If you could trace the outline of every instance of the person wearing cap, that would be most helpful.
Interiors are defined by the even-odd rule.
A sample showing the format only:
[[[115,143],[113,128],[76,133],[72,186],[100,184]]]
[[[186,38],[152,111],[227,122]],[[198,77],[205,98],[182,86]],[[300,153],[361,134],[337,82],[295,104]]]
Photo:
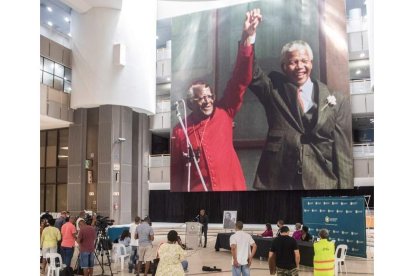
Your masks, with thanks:
[[[319,232],[320,241],[314,243],[314,254],[315,252],[314,259],[314,276],[333,276],[335,272],[335,246],[332,241],[328,241],[329,233],[327,229],[321,229]]]

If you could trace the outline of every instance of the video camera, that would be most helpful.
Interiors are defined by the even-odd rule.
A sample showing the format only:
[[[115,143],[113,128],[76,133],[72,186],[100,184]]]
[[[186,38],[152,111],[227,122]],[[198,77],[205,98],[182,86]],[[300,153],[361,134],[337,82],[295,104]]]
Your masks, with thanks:
[[[105,231],[108,226],[112,226],[114,222],[115,221],[109,218],[110,217],[105,217],[100,215],[96,215],[96,220],[95,225],[99,232],[100,231],[105,232]],[[86,214],[85,221],[88,225],[91,225],[93,221],[93,217],[89,214]]]
[[[99,230],[103,230],[107,228],[108,226],[112,226],[114,224],[114,220],[109,218],[110,217],[106,217],[99,215],[97,215],[96,220],[96,226]]]

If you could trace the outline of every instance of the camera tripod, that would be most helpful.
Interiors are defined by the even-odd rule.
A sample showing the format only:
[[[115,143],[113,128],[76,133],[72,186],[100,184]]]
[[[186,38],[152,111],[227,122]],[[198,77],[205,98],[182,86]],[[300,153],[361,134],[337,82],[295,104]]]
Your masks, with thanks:
[[[104,253],[107,257],[108,264],[110,271],[110,276],[113,276],[113,272],[112,272],[110,256],[109,257],[110,244],[111,242],[109,238],[106,234],[105,231],[100,229],[98,232],[97,238],[95,242],[95,255],[102,270],[102,271],[101,275],[105,275],[104,272]],[[98,255],[102,256],[101,257],[101,261],[99,261],[99,259]]]

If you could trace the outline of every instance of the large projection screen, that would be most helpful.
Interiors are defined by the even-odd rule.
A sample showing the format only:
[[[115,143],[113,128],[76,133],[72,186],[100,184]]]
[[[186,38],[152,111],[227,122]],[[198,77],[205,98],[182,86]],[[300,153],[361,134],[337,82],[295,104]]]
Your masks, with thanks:
[[[172,113],[171,120],[171,192],[214,191],[297,190],[338,189],[353,189],[352,133],[348,83],[349,79],[347,58],[346,25],[336,29],[332,24],[328,27],[322,19],[331,17],[342,23],[347,21],[344,4],[327,8],[325,1],[312,0],[290,1],[258,1],[184,15],[172,19],[172,69],[171,92]],[[240,109],[231,121],[221,118],[217,108],[227,94],[226,86],[229,80],[234,78],[233,72],[235,68],[241,35],[246,12],[255,8],[260,8],[263,19],[257,30],[254,46],[254,57],[272,87],[266,95],[250,85],[243,96]],[[295,86],[291,84],[282,69],[280,58],[283,45],[295,40],[302,40],[308,43],[313,53],[310,81],[314,87],[310,89],[313,104],[306,114],[299,111],[296,101]],[[204,120],[197,120],[191,117],[193,112],[189,109],[188,90],[195,81],[206,83],[215,96],[213,114]],[[183,125],[186,129],[193,151],[188,150]],[[253,79],[258,71],[253,67]],[[229,144],[221,143],[227,139],[231,139]],[[198,100],[207,102],[206,98]]]

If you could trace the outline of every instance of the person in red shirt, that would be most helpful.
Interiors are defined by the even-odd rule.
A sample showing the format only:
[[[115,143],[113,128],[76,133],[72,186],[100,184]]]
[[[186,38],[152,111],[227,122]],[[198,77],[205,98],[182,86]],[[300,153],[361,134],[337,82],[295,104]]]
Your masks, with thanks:
[[[74,249],[76,237],[76,233],[77,233],[75,225],[74,225],[76,217],[70,215],[69,220],[69,221],[62,225],[61,229],[61,233],[62,237],[61,247],[63,262],[67,267],[70,267],[72,258],[74,253]]]
[[[260,235],[263,237],[273,237],[273,231],[270,223],[266,223],[266,230]]]
[[[79,228],[80,228],[77,239],[77,243],[79,244],[80,258],[80,265],[83,270],[84,276],[92,276],[93,274],[94,261],[95,257],[94,252],[95,249],[94,244],[96,238],[96,234],[95,229],[91,226],[86,224],[85,220],[81,220],[79,223]]]
[[[237,155],[233,146],[233,119],[241,107],[244,93],[252,79],[253,47],[250,43],[251,39],[255,35],[256,29],[261,19],[260,10],[256,9],[246,13],[246,18],[244,25],[235,67],[231,78],[228,82],[223,97],[218,101],[212,88],[205,81],[197,81],[190,86],[187,96],[187,105],[193,111],[186,119],[187,130],[188,136],[194,150],[194,154],[188,154],[187,142],[183,128],[179,123],[174,128],[172,133],[171,166],[171,191],[175,192],[184,191],[242,191],[246,190],[245,178]],[[189,158],[191,163],[190,173],[188,173],[188,162]],[[199,172],[192,155],[197,161],[200,170]]]

